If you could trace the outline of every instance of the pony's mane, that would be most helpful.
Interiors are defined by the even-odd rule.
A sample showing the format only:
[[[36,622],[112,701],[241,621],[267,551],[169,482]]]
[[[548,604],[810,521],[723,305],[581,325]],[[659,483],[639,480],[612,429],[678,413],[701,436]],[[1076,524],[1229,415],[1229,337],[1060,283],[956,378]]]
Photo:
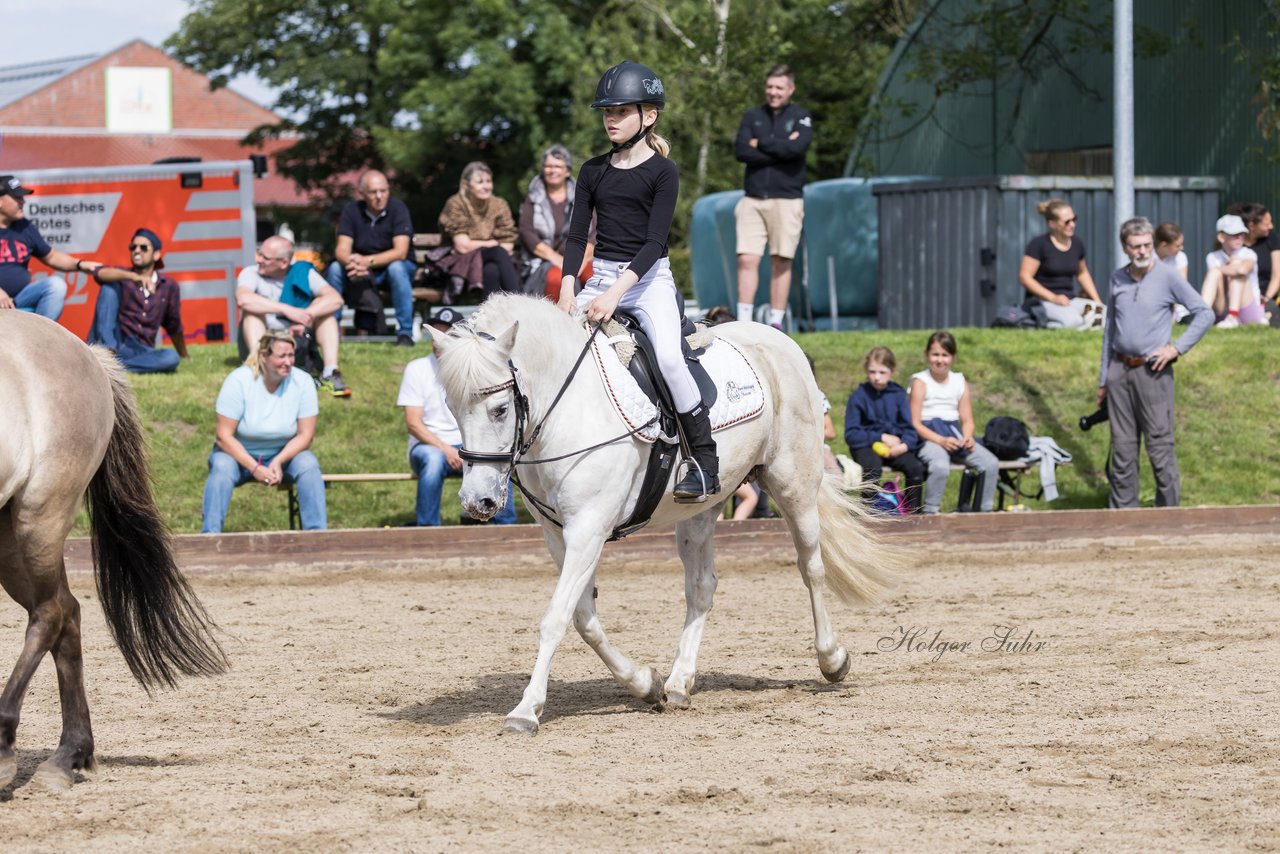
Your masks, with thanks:
[[[507,364],[485,336],[499,337],[518,321],[520,325],[511,354],[512,361],[523,369],[523,374],[531,380],[540,368],[572,363],[585,342],[586,332],[578,315],[568,315],[547,299],[515,294],[495,294],[464,323],[454,327],[449,333],[451,340],[440,360],[440,378],[449,397],[458,400],[470,398],[483,390],[504,383],[510,376]]]

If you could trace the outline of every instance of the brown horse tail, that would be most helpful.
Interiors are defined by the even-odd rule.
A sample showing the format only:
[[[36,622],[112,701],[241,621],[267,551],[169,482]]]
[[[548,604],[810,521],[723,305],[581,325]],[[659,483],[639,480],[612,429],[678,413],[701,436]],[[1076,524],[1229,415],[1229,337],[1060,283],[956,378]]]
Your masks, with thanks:
[[[113,637],[133,674],[148,692],[156,685],[174,686],[179,675],[211,675],[227,670],[226,656],[214,636],[215,626],[176,565],[170,535],[153,498],[144,437],[132,391],[123,370],[109,351],[95,347],[93,351],[107,373],[114,398],[115,424],[103,461],[86,491],[97,589]]]
[[[872,604],[884,598],[894,585],[905,560],[905,553],[899,548],[885,543],[874,527],[874,517],[859,497],[845,493],[840,477],[825,471],[818,495],[818,507],[820,522],[820,544],[827,585],[840,599],[849,604]]]

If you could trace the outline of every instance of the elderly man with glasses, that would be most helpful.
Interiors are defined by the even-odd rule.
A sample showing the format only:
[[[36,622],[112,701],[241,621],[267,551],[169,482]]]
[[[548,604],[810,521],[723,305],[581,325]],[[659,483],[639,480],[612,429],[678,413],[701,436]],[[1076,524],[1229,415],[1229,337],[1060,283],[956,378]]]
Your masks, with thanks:
[[[114,351],[126,370],[135,373],[166,373],[176,371],[180,359],[188,356],[181,316],[181,297],[178,283],[163,273],[162,242],[155,231],[139,227],[132,237],[129,246],[131,268],[104,266],[97,269],[94,276],[100,287],[88,341],[105,346]],[[174,350],[158,348],[156,344],[162,327],[174,344]]]
[[[1111,277],[1103,339],[1097,404],[1108,404],[1111,429],[1110,508],[1137,508],[1139,501],[1139,446],[1144,436],[1156,486],[1155,506],[1179,506],[1180,484],[1174,440],[1174,389],[1173,362],[1197,343],[1213,323],[1213,312],[1193,289],[1171,266],[1155,263],[1153,225],[1144,217],[1127,220],[1120,229],[1121,246],[1130,263],[1116,270]],[[1191,322],[1175,341],[1170,341],[1173,311],[1180,304],[1191,313]]]
[[[294,247],[291,241],[278,235],[265,239],[256,252],[257,263],[245,268],[238,277],[235,298],[242,315],[241,336],[249,352],[254,352],[261,336],[268,330],[288,330],[297,337],[310,330],[320,347],[323,358],[322,384],[336,397],[350,397],[351,391],[344,381],[338,366],[340,337],[337,314],[343,306],[342,296],[323,279],[311,264],[303,261],[292,262]]]

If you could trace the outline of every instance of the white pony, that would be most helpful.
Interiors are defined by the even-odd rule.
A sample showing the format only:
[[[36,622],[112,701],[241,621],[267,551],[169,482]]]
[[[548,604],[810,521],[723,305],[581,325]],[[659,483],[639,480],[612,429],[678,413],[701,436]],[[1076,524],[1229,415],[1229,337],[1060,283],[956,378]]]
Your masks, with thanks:
[[[605,541],[636,505],[651,446],[631,436],[611,404],[592,359],[581,360],[590,338],[579,317],[571,317],[547,300],[515,295],[495,295],[465,323],[445,334],[432,330],[449,405],[460,425],[467,459],[459,498],[470,515],[487,520],[505,505],[509,472],[514,468],[561,573],[542,621],[537,662],[521,701],[504,720],[506,731],[536,734],[544,707],[551,660],[571,621],[624,688],[653,706],[687,708],[694,687],[698,649],[716,586],[712,536],[731,488],[752,474],[782,510],[797,549],[799,569],[811,599],[819,667],[829,682],[843,681],[851,665],[847,651],[837,642],[826,607],[823,581],[847,603],[874,601],[888,586],[893,553],[867,530],[867,514],[823,468],[821,395],[802,350],[784,334],[760,323],[730,323],[713,330],[745,354],[765,387],[764,410],[759,416],[716,433],[724,492],[705,504],[679,504],[668,494],[652,516],[653,526],[676,525],[677,548],[685,568],[686,621],[666,684],[652,667],[639,666],[609,643],[597,616],[593,594],[596,567]]]

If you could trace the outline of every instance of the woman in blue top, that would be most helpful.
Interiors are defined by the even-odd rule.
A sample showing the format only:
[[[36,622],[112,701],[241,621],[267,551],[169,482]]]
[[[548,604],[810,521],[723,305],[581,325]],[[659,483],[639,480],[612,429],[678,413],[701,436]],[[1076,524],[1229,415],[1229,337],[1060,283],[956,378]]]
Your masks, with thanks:
[[[659,368],[670,389],[692,458],[685,475],[673,489],[676,502],[702,502],[720,490],[717,453],[706,408],[682,352],[679,298],[667,257],[667,240],[678,197],[679,176],[677,167],[668,157],[669,145],[654,129],[665,102],[665,90],[655,71],[629,60],[607,70],[599,82],[592,108],[603,110],[603,124],[613,147],[610,152],[587,161],[579,172],[572,217],[564,255],[559,307],[571,313],[576,305],[591,322],[604,322],[620,307],[635,316],[655,347]],[[573,271],[581,269],[593,213],[596,219],[594,276],[575,294]]]
[[[269,331],[260,338],[256,352],[225,379],[216,402],[216,442],[209,459],[209,475],[204,489],[202,533],[221,533],[234,487],[253,481],[272,486],[282,483],[295,483],[303,529],[325,529],[327,525],[325,490],[319,462],[309,449],[315,434],[318,405],[315,384],[309,374],[294,367],[295,343],[289,331]]]

